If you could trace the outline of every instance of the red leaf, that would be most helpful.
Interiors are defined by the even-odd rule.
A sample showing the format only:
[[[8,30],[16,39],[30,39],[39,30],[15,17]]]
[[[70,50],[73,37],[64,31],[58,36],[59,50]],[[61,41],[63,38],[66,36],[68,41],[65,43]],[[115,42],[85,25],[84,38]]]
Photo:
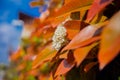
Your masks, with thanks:
[[[87,20],[88,22],[92,20],[95,15],[101,11],[114,0],[94,0],[94,1],[89,11],[88,10]]]
[[[55,75],[56,76],[67,73],[69,71],[73,68],[74,64],[67,63],[69,62],[65,59],[60,63],[60,64],[57,69]]]
[[[77,34],[72,40],[63,50],[74,49],[80,47],[82,42],[86,40],[91,38],[94,34],[97,29],[97,27],[89,26],[87,27],[86,27]]]
[[[79,48],[74,51],[74,56],[76,63],[77,61],[77,65],[78,67],[85,58],[88,54],[88,53],[92,48],[98,44],[99,43],[94,43],[90,45],[85,47]]]
[[[102,33],[101,40],[100,50],[99,53],[98,57],[100,65],[100,69],[102,69],[109,63],[119,54],[120,48],[120,10],[116,15],[112,17],[112,18],[109,22],[108,24],[104,29]]]

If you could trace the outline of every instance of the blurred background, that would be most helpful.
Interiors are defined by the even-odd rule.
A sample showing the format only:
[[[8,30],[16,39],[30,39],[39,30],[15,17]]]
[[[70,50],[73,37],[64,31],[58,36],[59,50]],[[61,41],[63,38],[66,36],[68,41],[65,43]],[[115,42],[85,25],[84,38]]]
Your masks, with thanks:
[[[4,66],[9,66],[10,62],[9,59],[9,55],[16,51],[19,47],[21,39],[21,37],[29,36],[30,30],[27,31],[28,28],[29,30],[29,26],[27,25],[30,25],[32,20],[33,20],[33,18],[39,17],[40,13],[39,11],[39,7],[35,7],[35,8],[30,7],[29,2],[32,0],[0,0],[0,80],[4,80],[2,78],[5,73],[4,70],[8,71],[10,71],[5,69],[6,67]]]
[[[29,2],[32,0],[0,0],[0,64],[9,64],[8,55],[9,57],[10,52],[12,52],[18,49],[18,46],[20,42],[20,37],[22,33],[23,27],[28,21],[26,20],[32,20],[32,18],[39,17],[40,13],[39,12],[38,7],[34,8],[31,8],[29,4]]]

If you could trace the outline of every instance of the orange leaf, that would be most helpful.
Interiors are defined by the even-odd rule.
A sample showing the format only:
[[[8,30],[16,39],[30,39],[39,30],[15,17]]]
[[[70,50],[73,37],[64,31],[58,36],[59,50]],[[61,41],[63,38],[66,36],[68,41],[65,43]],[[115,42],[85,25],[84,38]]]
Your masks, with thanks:
[[[21,48],[19,49],[10,56],[10,59],[13,61],[15,61],[23,55],[23,50]]]
[[[28,70],[27,75],[37,76],[38,74],[39,69],[33,69],[29,71]]]
[[[81,11],[88,10],[90,6],[90,4],[91,4],[93,0],[72,0],[70,1],[66,4],[61,7],[60,9],[55,12],[51,13],[48,19],[46,20],[49,21],[50,21],[54,28],[55,26],[56,28],[56,25],[62,22],[67,18],[69,17],[71,13],[76,11],[80,11],[83,10]]]
[[[97,29],[97,28],[92,26],[88,26],[86,27],[79,32],[71,41],[63,50],[74,49],[80,47],[81,42],[85,41],[86,40],[91,38],[94,34]]]
[[[89,63],[85,66],[84,71],[87,72],[96,65],[99,63],[97,62],[91,62]]]
[[[30,6],[34,7],[44,5],[44,1],[42,0],[40,1],[34,1],[30,2]]]
[[[71,39],[77,34],[78,34],[81,28],[87,26],[88,24],[80,21],[78,20],[69,20],[71,21],[67,21],[64,25],[67,30],[68,35],[66,36],[70,39]]]
[[[50,26],[45,26],[47,27],[39,28],[36,32],[35,30],[35,34],[34,32],[32,36],[31,37],[32,41],[34,38],[34,37],[38,37],[43,36],[41,37],[47,41],[51,40],[52,37],[55,30],[55,28],[53,28]]]
[[[49,75],[47,74],[40,74],[38,78],[40,78],[36,80],[54,80],[53,77],[52,73],[49,73]]]
[[[102,33],[101,40],[100,50],[99,53],[98,57],[100,65],[100,69],[102,69],[109,63],[119,54],[120,48],[120,10],[116,15],[112,17],[112,18],[109,22],[108,24],[104,29]]]
[[[67,14],[72,12],[77,9],[81,8],[85,6],[87,6],[91,4],[93,0],[72,0],[66,4],[61,7],[63,8],[61,8],[54,14],[52,15],[56,17],[61,16],[67,13]]]
[[[42,37],[43,35],[43,38],[47,40],[51,40],[52,37],[54,33],[55,29],[56,28],[49,27],[45,27],[43,30]]]
[[[21,64],[16,67],[17,71],[20,71],[24,69],[25,67],[26,66],[24,62],[23,63],[19,63]]]
[[[67,35],[68,33],[67,37],[70,39],[72,39],[78,32],[79,34],[80,28],[80,21],[76,21],[74,20],[72,21],[68,21],[63,25],[65,26],[67,30]]]
[[[62,61],[58,67],[56,71],[55,76],[59,76],[58,75],[64,74],[71,70],[74,65],[74,64],[67,63],[69,62],[65,59],[63,60]]]
[[[69,54],[69,51],[68,51],[64,53],[59,56],[59,58],[63,59],[67,59],[67,55]]]
[[[51,72],[50,75],[48,79],[49,80],[53,80],[53,77]]]
[[[87,19],[88,22],[92,20],[95,15],[101,11],[114,0],[94,0],[94,1],[89,11],[88,10]]]
[[[51,58],[54,57],[56,53],[55,49],[54,51],[53,49],[51,45],[52,44],[49,45],[39,53],[35,59],[32,64],[32,68],[35,68],[42,64],[45,60],[46,61],[53,59]]]
[[[51,24],[53,28],[57,27],[57,25],[63,22],[63,20],[64,22],[66,18],[67,19],[69,15],[70,14],[65,14],[59,17],[50,17],[45,21],[50,22],[51,22]],[[54,14],[55,14],[55,13],[54,12]]]
[[[98,44],[99,43],[94,43],[90,45],[85,47],[79,48],[74,51],[74,56],[76,63],[77,61],[77,65],[78,67],[85,58],[88,54],[88,53],[92,48]]]
[[[40,76],[39,74],[38,80],[48,80],[49,76],[47,75],[45,75],[41,74]]]
[[[71,1],[73,0],[64,0],[64,4],[66,4],[70,2]]]
[[[61,77],[62,76],[58,76],[54,79],[57,80],[62,80]]]
[[[79,47],[82,47],[90,44],[99,40],[100,40],[100,36],[96,36],[98,37],[94,37],[86,40],[80,43]]]
[[[60,75],[58,76],[53,80],[66,80],[64,75]]]

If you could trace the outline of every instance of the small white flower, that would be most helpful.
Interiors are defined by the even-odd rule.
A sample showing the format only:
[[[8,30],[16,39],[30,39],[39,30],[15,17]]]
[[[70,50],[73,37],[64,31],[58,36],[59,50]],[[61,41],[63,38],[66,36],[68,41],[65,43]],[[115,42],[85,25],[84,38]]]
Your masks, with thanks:
[[[64,46],[67,41],[66,39],[66,35],[67,35],[65,27],[63,25],[59,25],[55,31],[52,39],[53,41],[53,45],[52,43],[53,49],[54,47],[57,51],[58,50],[63,46]]]

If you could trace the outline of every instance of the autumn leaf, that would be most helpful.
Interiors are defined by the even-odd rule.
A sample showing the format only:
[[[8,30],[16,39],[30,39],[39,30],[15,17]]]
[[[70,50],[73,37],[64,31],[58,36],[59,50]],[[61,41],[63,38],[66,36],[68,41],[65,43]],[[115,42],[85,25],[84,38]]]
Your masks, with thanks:
[[[81,42],[79,46],[79,47],[83,47],[88,45],[92,43],[100,40],[100,36],[96,36],[98,37],[93,37],[84,41]]]
[[[91,4],[93,0],[72,0],[66,4],[61,7],[63,8],[61,8],[54,14],[53,15],[53,16],[58,17],[58,16],[62,16],[62,15],[70,13],[83,7],[87,6]],[[84,9],[86,10],[85,7]]]
[[[37,80],[55,80],[53,78],[53,74],[51,73],[47,74],[42,74],[38,76],[39,79]]]
[[[46,29],[51,28],[51,26],[50,22],[46,22],[42,23],[37,20],[34,22],[34,25],[38,26],[37,27],[32,33],[30,38],[32,39],[34,37],[39,37]],[[36,21],[37,21],[37,22],[36,23]]]
[[[69,54],[69,51],[66,51],[66,52],[60,55],[59,58],[63,59],[67,59],[67,55]]]
[[[67,38],[71,40],[72,38],[80,32],[80,28],[81,30],[83,26],[84,27],[88,25],[87,23],[77,20],[70,20],[68,21],[67,21],[64,25],[67,30]]]
[[[57,17],[50,17],[46,19],[46,22],[50,22],[50,24],[51,24],[53,28],[57,27],[57,25],[58,25],[64,21],[68,18],[69,18],[69,14],[64,14],[63,16]]]
[[[34,1],[30,2],[30,6],[34,7],[39,6],[45,5],[44,4],[44,0],[40,0],[42,1]]]
[[[97,62],[91,62],[89,63],[85,66],[84,71],[87,72],[96,65],[99,63]]]
[[[50,73],[48,79],[46,80],[53,80],[53,76],[52,73]]]
[[[53,80],[52,77],[51,79],[49,75],[45,75],[41,74],[41,76],[40,74],[37,80]]]
[[[101,40],[100,50],[99,53],[98,57],[100,65],[100,69],[102,69],[116,57],[119,53],[120,49],[120,44],[119,46],[120,42],[120,10],[117,14],[112,17],[108,24],[104,29],[102,33]]]
[[[56,52],[52,47],[50,43],[48,46],[39,53],[35,59],[32,64],[32,68],[35,68],[42,64],[44,61],[51,60],[53,56],[54,57],[56,53]]]
[[[68,39],[72,39],[78,32],[79,34],[80,28],[80,21],[74,20],[72,21],[67,21],[64,25],[67,30],[67,35]]]
[[[50,41],[54,33],[55,30],[56,29],[49,26],[48,27],[44,27],[41,29],[39,29],[34,33],[33,34],[31,37],[32,40],[37,37],[43,37],[41,38],[47,41]]]
[[[53,80],[66,80],[64,75],[60,75],[58,76]]]
[[[37,76],[38,74],[39,69],[32,69],[31,71],[30,69],[27,73],[27,75],[30,75]]]
[[[68,50],[67,59],[62,60],[57,69],[54,75],[57,76],[63,75],[67,73],[69,71],[70,71],[75,64],[75,60],[73,55],[73,51],[69,51]]]
[[[63,60],[62,61],[59,65],[55,73],[55,76],[61,75],[66,73],[73,68],[74,64],[67,63],[69,62],[65,59]]]
[[[44,28],[42,36],[43,36],[43,38],[47,40],[51,40],[52,37],[54,33],[55,29],[55,28],[50,27],[46,28],[48,27]]]
[[[81,11],[88,10],[90,8],[90,4],[91,4],[93,0],[71,0],[71,1],[64,5],[58,10],[57,11],[52,13],[51,11],[51,13],[47,20],[45,21],[50,21],[53,26],[56,27],[59,23],[63,22],[66,18],[69,18],[71,13],[77,11]]]
[[[86,27],[79,32],[71,41],[63,50],[74,49],[80,47],[80,44],[84,41],[93,37],[94,34],[97,29],[97,27],[89,26]]]
[[[21,57],[23,57],[21,56],[25,53],[23,53],[24,51],[20,48],[10,56],[10,60],[13,61],[15,61]]]
[[[88,46],[87,46],[80,48],[79,48],[74,51],[74,57],[78,67],[84,59],[85,59],[88,54],[88,53],[92,48],[98,44],[98,42],[96,43],[94,43]]]
[[[73,0],[64,0],[64,4],[66,4],[72,1]]]
[[[32,60],[33,56],[34,58],[34,52],[32,55],[32,51],[31,53],[24,55],[23,60],[28,61],[28,60]]]
[[[106,6],[110,4],[113,0],[94,0],[94,1],[89,11],[88,12],[86,21],[87,19],[88,22],[92,20],[95,15],[99,13],[104,9],[105,9]]]
[[[26,64],[23,62],[21,64],[20,62],[20,66],[19,64],[16,69],[18,70],[16,71],[20,71],[24,69]]]
[[[95,15],[90,23],[93,24],[104,22],[104,21],[108,19],[106,18],[108,17],[104,16],[102,12],[99,13]]]

